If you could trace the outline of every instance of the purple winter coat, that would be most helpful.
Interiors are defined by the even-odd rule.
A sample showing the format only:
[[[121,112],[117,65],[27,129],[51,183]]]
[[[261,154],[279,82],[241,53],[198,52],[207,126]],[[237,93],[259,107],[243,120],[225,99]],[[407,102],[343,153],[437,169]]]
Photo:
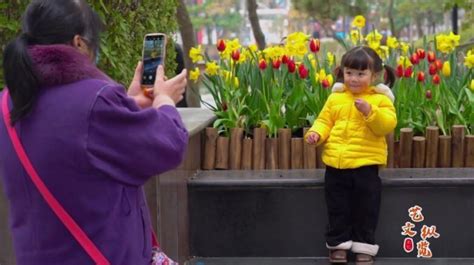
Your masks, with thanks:
[[[141,110],[132,99],[128,98],[124,88],[112,81],[72,47],[64,45],[34,46],[29,50],[42,86],[40,93],[31,113],[15,125],[26,152],[38,173],[52,193],[110,262],[114,265],[149,265],[151,258],[151,224],[143,190],[144,183],[151,177],[178,166],[183,158],[188,139],[188,134],[176,109],[171,106]],[[10,225],[13,237],[17,265],[88,265],[94,263],[45,202],[18,160],[2,120],[0,124],[0,175],[10,206]]]

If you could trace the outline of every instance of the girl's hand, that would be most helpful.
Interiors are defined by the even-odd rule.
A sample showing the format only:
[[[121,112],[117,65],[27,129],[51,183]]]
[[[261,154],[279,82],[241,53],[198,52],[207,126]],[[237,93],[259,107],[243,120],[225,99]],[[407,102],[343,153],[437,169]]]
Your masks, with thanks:
[[[140,60],[136,67],[133,79],[129,87],[127,94],[136,101],[137,105],[142,108],[147,108],[151,106],[154,98],[150,98],[145,95],[142,91],[141,84],[141,79],[143,64]]]
[[[362,99],[356,99],[355,102],[355,106],[363,115],[367,117],[370,113],[371,111],[371,107],[369,103]]]
[[[154,107],[158,107],[164,104],[173,106],[183,98],[183,94],[185,90],[187,83],[187,73],[186,69],[176,76],[168,80],[165,76],[163,66],[159,65],[157,69],[153,92],[154,99],[153,104]]]
[[[307,139],[306,139],[308,144],[316,144],[318,141],[320,137],[318,133],[312,132],[310,132],[307,137]]]

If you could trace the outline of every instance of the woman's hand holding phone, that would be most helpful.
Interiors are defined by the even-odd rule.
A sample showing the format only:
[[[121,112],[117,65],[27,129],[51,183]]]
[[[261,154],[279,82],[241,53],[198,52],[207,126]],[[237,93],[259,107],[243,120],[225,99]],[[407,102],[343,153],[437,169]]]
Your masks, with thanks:
[[[128,95],[134,99],[141,108],[155,107],[159,107],[162,105],[174,105],[182,99],[187,82],[186,78],[187,74],[186,70],[184,70],[178,75],[168,80],[164,74],[163,66],[159,66],[157,69],[155,82],[153,88],[151,88],[152,92],[147,95],[144,92],[142,88],[141,81],[143,69],[143,62],[140,61],[137,65],[132,82],[128,90]]]
[[[153,88],[153,107],[159,107],[162,105],[174,105],[178,102],[183,99],[183,94],[185,90],[187,83],[187,73],[186,69],[176,76],[172,78],[167,80],[164,74],[164,70],[161,64],[157,69],[155,81]]]

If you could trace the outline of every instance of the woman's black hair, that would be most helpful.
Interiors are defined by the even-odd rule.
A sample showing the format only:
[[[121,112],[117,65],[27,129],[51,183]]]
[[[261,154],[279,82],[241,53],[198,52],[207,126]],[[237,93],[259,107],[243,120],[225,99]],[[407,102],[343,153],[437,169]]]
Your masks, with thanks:
[[[386,85],[392,87],[396,79],[395,71],[391,66],[385,65],[382,60],[379,56],[372,48],[365,46],[359,46],[353,48],[344,54],[341,60],[340,66],[335,69],[335,73],[337,82],[344,82],[343,77],[343,69],[344,67],[356,69],[360,70],[364,70],[368,69],[375,73],[379,73],[385,70],[384,80]]]
[[[39,82],[38,77],[35,73],[33,64],[28,52],[28,45],[71,44],[75,35],[80,35],[88,45],[95,56],[100,44],[99,34],[103,30],[104,26],[100,18],[84,0],[33,0],[28,6],[22,18],[22,33],[16,38],[8,43],[4,51],[3,67],[6,86],[8,87],[13,103],[13,108],[11,112],[11,120],[12,124],[24,117],[30,112],[37,98],[39,87]]]

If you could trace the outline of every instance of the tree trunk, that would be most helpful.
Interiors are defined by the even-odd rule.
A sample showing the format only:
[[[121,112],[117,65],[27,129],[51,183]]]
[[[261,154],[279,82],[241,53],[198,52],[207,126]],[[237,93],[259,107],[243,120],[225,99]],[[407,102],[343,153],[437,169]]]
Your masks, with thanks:
[[[184,58],[186,69],[190,70],[194,68],[194,66],[189,56],[189,52],[192,47],[196,46],[195,35],[192,23],[185,5],[184,0],[179,0],[177,8],[177,16],[180,33],[183,41],[183,48]],[[200,96],[198,87],[192,82],[188,82],[188,85],[186,95],[186,100],[188,107],[200,107]]]
[[[396,38],[400,37],[397,35],[399,34],[396,29],[395,22],[393,14],[394,8],[394,0],[390,0],[389,5],[388,15],[390,24],[391,31],[393,36],[395,36]]]
[[[257,13],[257,7],[256,0],[247,0],[247,6],[249,17],[249,18],[252,28],[253,33],[258,46],[260,50],[261,50],[265,49],[266,45],[265,41],[265,37],[263,33],[259,23],[259,19]]]

